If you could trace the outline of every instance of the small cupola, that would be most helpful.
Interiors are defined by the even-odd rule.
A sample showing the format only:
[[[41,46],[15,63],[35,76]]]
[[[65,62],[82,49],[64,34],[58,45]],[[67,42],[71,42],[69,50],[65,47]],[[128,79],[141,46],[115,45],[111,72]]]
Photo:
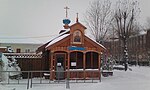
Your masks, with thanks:
[[[69,29],[69,25],[71,21],[69,19],[65,19],[63,20],[64,28],[65,29]]]
[[[68,19],[68,9],[70,9],[66,6],[64,9],[66,10],[66,17],[67,18],[63,19],[64,29],[69,29],[69,25],[71,21]]]
[[[77,12],[76,23],[72,25],[68,28],[70,28],[70,33],[72,38],[71,39],[71,43],[74,45],[83,45],[84,43],[84,36],[86,27],[79,22],[78,14]]]

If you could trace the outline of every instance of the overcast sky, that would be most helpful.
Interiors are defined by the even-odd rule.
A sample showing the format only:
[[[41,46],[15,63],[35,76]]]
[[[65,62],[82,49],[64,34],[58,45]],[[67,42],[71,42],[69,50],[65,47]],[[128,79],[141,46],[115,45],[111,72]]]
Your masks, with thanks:
[[[79,21],[84,24],[83,14],[84,14],[88,7],[89,3],[90,2],[94,0],[0,0],[0,43],[3,41],[11,42],[13,40],[8,38],[11,37],[16,38],[20,37],[20,39],[26,37],[35,37],[44,36],[48,36],[50,37],[32,38],[32,40],[34,40],[44,43],[49,40],[51,36],[57,35],[60,30],[64,28],[63,27],[62,21],[65,17],[65,12],[64,7],[67,6],[71,9],[68,10],[68,15],[72,23],[76,22],[75,21],[77,11],[79,14]],[[141,14],[140,19],[142,23],[145,23],[147,17],[150,17],[150,10],[149,12],[150,6],[150,0],[137,0],[140,2]],[[113,1],[115,0],[111,0]]]

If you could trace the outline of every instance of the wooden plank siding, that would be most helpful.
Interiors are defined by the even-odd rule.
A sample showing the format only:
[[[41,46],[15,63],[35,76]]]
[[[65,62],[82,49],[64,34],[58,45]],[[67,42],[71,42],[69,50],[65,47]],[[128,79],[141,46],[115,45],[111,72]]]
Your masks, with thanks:
[[[12,57],[16,59],[18,64],[19,64],[19,66],[21,69],[21,71],[36,71],[47,70],[45,69],[49,67],[45,67],[49,65],[45,65],[50,62],[45,63],[47,62],[43,61],[44,60],[46,59],[42,59],[41,54],[36,54],[22,53],[4,53],[5,56],[9,59],[13,58]],[[35,72],[34,72],[33,75],[33,77],[38,77],[42,74]],[[28,73],[23,72],[22,75],[23,78],[27,78],[28,74]]]

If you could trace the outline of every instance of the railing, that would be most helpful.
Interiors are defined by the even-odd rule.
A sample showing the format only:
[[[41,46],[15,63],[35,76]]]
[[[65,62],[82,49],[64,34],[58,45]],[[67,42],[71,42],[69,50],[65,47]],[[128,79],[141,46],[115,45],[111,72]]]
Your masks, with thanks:
[[[41,58],[43,56],[41,54],[29,53],[2,53],[8,58],[13,58],[11,57],[16,58]]]
[[[55,79],[52,80],[50,79],[50,75],[51,71],[0,71],[0,74],[4,74],[8,77],[5,81],[1,81],[0,83],[2,84],[9,85],[7,84],[23,85],[27,85],[27,89],[32,88],[33,84],[66,84],[66,88],[70,88],[70,83],[96,83],[101,81],[102,80],[98,77],[97,76],[96,78],[94,73],[99,73],[99,71],[94,71],[90,70],[90,71],[58,71],[60,72],[56,71],[52,71],[53,75],[55,75]],[[10,73],[15,73],[13,72],[19,73],[23,73],[27,75],[27,77],[23,77],[23,75],[16,75],[13,77],[10,76]],[[37,74],[37,73],[41,75],[38,77],[33,77],[33,74]],[[63,79],[61,75],[65,75],[63,77]],[[89,75],[87,74],[90,74],[90,77],[88,77]],[[86,73],[86,75],[83,73],[84,72]]]

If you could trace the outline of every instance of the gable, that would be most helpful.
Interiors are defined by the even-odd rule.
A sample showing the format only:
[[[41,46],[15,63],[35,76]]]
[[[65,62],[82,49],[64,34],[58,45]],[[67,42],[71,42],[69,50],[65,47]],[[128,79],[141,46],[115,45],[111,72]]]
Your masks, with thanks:
[[[70,43],[70,34],[66,34],[62,36],[57,38],[50,43],[46,46],[46,49],[50,50],[51,49],[54,47],[59,47],[57,46],[65,47],[69,45]]]
[[[70,39],[71,38],[70,35],[65,35],[65,37],[64,35],[62,39],[62,37],[58,38],[52,42],[50,43],[48,43],[50,44],[46,46],[46,50],[50,50],[55,48],[58,47],[62,47],[69,48],[67,47],[71,46]],[[104,46],[98,43],[86,36],[84,36],[84,42],[83,46],[80,47],[84,47],[88,49],[86,50],[91,50],[89,49],[93,50],[100,51],[105,51],[106,49]]]
[[[107,49],[102,45],[93,40],[86,36],[84,38],[84,47],[93,48],[95,48],[96,50],[103,51]]]
[[[85,26],[78,22],[70,26],[70,28],[78,27],[82,27],[83,29],[87,29]]]
[[[71,37],[68,33],[67,35],[63,35],[63,36],[56,39],[47,45],[46,48],[48,50],[50,50],[56,47],[66,47],[66,48],[70,46],[71,46],[70,39],[71,41]],[[84,42],[83,47],[90,49],[93,49],[99,51],[104,51],[107,49],[102,45],[100,44],[95,41],[84,35]],[[81,45],[76,45],[79,46]]]
[[[38,48],[38,51],[53,50],[51,51],[55,51],[64,49],[62,50],[68,50],[68,47],[81,47],[85,48],[84,50],[88,51],[93,50],[101,52],[102,51],[106,50],[106,48],[102,45],[98,43],[94,40],[90,39],[89,37],[85,35],[84,30],[87,28],[80,23],[78,22],[76,23],[69,27],[71,28],[69,29],[64,32],[63,32],[58,36],[49,41],[49,42]]]

